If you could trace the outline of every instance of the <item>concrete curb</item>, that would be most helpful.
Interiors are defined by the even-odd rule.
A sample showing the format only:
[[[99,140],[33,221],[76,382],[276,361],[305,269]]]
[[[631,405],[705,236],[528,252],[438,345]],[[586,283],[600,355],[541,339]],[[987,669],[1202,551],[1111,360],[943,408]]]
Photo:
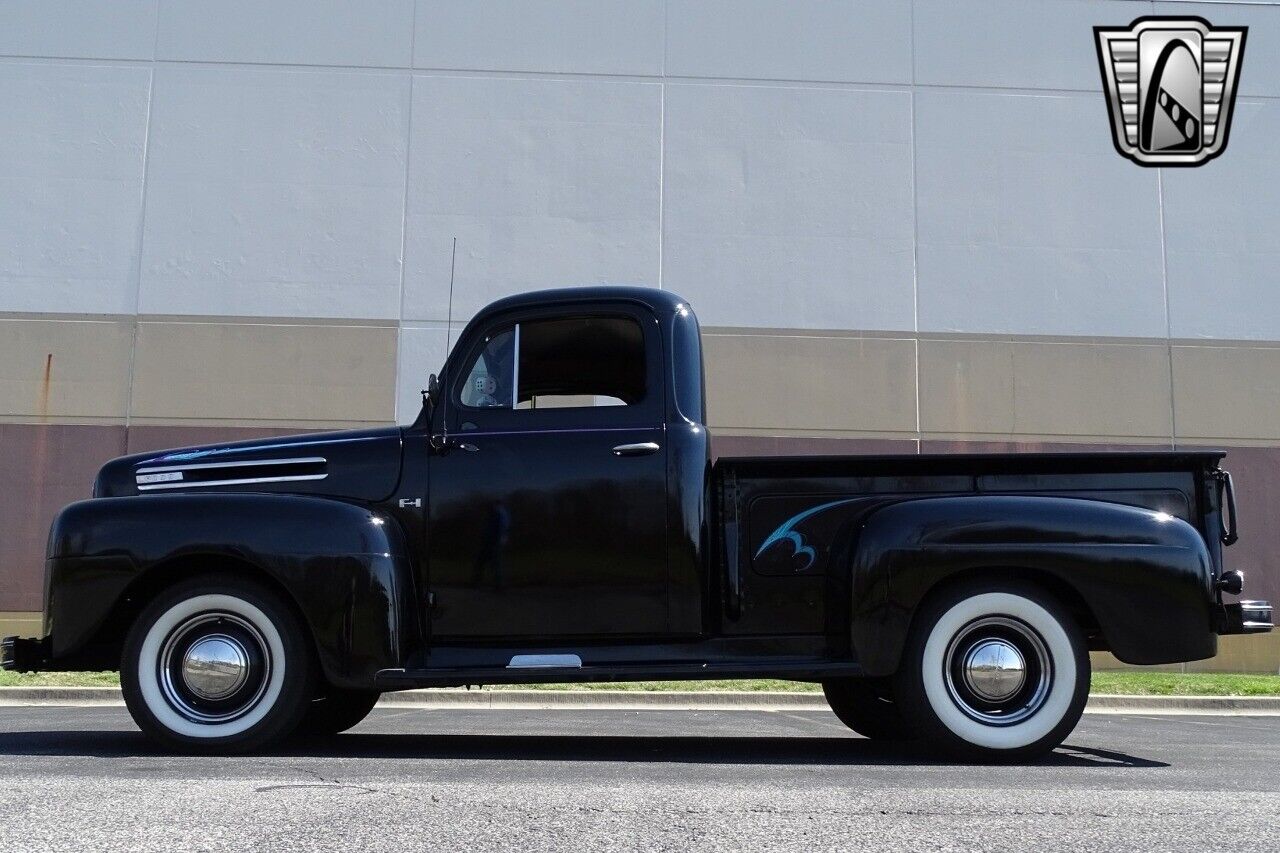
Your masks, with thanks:
[[[824,710],[828,707],[821,693],[680,691],[646,692],[611,690],[487,690],[432,689],[403,691],[385,694],[379,704],[385,707],[558,710],[575,709],[716,711],[721,710]],[[1280,716],[1280,697],[1224,697],[1198,696],[1180,697],[1105,695],[1092,695],[1086,708],[1087,713],[1123,714]],[[118,687],[0,687],[0,706],[118,706],[124,704]]]
[[[1140,714],[1237,715],[1280,715],[1280,696],[1237,697],[1217,696],[1145,696],[1094,694],[1089,697],[1086,713]]]
[[[123,705],[123,698],[119,687],[72,687],[41,686],[37,687],[0,687],[0,706],[81,705]]]

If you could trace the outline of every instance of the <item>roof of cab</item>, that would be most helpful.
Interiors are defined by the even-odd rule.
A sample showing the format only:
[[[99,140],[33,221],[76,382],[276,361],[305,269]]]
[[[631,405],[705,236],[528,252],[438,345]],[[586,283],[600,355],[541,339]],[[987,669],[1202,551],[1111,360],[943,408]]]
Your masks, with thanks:
[[[505,297],[490,304],[476,315],[476,319],[507,310],[555,304],[560,302],[609,301],[625,301],[638,302],[663,312],[673,312],[682,305],[689,306],[688,301],[674,293],[654,288],[620,285],[593,285],[533,291]]]

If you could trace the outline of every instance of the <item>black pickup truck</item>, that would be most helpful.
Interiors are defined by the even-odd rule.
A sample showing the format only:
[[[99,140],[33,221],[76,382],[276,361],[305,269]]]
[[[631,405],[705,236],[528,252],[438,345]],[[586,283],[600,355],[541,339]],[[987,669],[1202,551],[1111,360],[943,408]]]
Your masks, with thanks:
[[[772,677],[820,682],[834,711],[851,728],[873,739],[921,738],[966,758],[1014,760],[1052,749],[1074,729],[1087,698],[1091,648],[1143,665],[1214,656],[1219,635],[1271,630],[1267,603],[1223,601],[1241,590],[1242,576],[1222,569],[1222,546],[1235,540],[1232,486],[1218,451],[718,459],[713,465],[705,413],[700,333],[689,303],[668,292],[622,286],[547,291],[503,299],[480,312],[465,329],[413,425],[206,446],[118,458],[101,468],[90,499],[70,505],[55,518],[48,545],[44,637],[3,641],[7,669],[120,669],[125,700],[137,724],[158,742],[182,750],[242,753],[297,731],[333,734],[358,723],[382,692],[416,687],[511,683]]]

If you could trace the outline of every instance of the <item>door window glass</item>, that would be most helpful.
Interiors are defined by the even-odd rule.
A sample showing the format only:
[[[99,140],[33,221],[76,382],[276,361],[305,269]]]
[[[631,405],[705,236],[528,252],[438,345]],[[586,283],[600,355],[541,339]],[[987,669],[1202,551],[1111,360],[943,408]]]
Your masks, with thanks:
[[[509,329],[500,333],[490,336],[468,371],[466,381],[460,390],[461,404],[473,408],[511,408],[513,400],[514,356],[514,329]]]

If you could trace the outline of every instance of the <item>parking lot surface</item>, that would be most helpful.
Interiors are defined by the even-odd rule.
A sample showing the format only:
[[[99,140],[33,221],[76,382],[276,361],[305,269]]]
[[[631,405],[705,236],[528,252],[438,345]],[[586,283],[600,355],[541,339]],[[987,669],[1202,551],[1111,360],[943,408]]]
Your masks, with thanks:
[[[0,850],[140,850],[272,848],[378,850],[434,849],[537,850],[583,849],[996,850],[1225,849],[1271,843],[1280,831],[1280,718],[1087,715],[1066,746],[1032,767],[981,767],[947,764],[918,749],[878,745],[854,736],[826,711],[654,711],[379,709],[353,732],[323,741],[296,741],[269,755],[238,758],[181,757],[159,753],[136,730],[122,707],[0,707]]]

